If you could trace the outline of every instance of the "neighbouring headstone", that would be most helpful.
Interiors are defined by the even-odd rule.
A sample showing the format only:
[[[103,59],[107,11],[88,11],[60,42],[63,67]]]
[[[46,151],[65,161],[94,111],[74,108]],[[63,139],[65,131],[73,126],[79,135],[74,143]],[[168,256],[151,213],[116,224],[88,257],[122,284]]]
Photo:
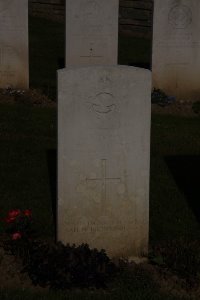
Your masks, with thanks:
[[[118,16],[119,0],[66,0],[66,66],[71,65],[113,65],[117,64],[118,38]]]
[[[79,68],[69,68],[58,71],[58,209],[57,238],[65,243],[75,244],[88,243],[91,248],[105,249],[111,257],[137,257],[147,253],[148,243],[149,213],[149,176],[150,154],[150,115],[151,75],[150,71],[133,67],[119,66],[92,66]]]
[[[190,100],[200,100],[200,86],[199,84],[200,72],[200,1],[199,0],[154,0],[154,11],[153,34],[152,74],[153,78],[153,87],[161,89],[171,96],[175,96],[179,99]]]
[[[26,89],[29,85],[28,48],[28,0],[0,0],[0,64],[0,88],[5,88],[9,87]]]

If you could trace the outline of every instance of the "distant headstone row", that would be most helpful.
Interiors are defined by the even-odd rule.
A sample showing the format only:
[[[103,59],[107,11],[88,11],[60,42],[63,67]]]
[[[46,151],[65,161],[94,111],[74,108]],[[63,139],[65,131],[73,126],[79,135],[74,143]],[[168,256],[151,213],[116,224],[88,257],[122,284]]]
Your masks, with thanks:
[[[200,3],[198,0],[154,0],[152,68],[153,83],[151,87],[160,89],[166,92],[169,96],[174,96],[178,99],[195,100],[200,100],[199,76],[200,74],[200,41],[199,37],[200,27],[199,17]],[[118,26],[118,14],[119,0],[114,0],[110,1],[104,0],[66,0],[66,66],[97,65],[117,65]],[[12,87],[15,88],[28,88],[29,82],[28,41],[28,0],[0,0],[0,88]]]
[[[4,88],[9,87],[27,89],[29,85],[28,48],[28,0],[0,0],[0,66],[0,88]]]
[[[192,100],[200,100],[200,19],[200,0],[154,0],[153,48],[152,66],[153,86],[164,91],[169,95],[175,96],[177,99]]]

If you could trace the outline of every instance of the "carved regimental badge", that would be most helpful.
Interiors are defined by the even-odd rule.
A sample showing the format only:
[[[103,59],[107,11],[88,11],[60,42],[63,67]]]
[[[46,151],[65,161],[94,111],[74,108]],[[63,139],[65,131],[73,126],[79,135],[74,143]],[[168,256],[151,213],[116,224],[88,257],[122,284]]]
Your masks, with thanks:
[[[171,8],[169,12],[168,19],[169,22],[174,28],[179,29],[183,29],[187,27],[192,23],[192,12],[190,8],[188,6],[184,5],[175,5],[175,6]]]
[[[110,93],[104,92],[100,92],[92,99],[91,97],[90,102],[90,110],[96,114],[97,116],[104,115],[111,113],[116,110],[116,105],[114,102],[114,96]]]
[[[106,91],[99,91],[101,92],[95,94],[87,99],[86,106],[88,109],[90,113],[92,120],[94,128],[111,129],[115,128],[119,128],[119,108],[116,101],[115,97],[113,94]]]

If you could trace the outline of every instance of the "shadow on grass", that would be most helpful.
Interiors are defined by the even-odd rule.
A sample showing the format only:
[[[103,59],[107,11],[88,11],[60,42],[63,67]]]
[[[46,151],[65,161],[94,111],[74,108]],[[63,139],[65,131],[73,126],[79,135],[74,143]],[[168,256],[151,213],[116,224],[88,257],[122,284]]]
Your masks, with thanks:
[[[51,195],[52,209],[54,224],[55,228],[55,232],[57,232],[57,227],[56,229],[57,223],[57,183],[57,150],[55,149],[50,149],[46,152],[48,168],[49,178],[50,189]]]
[[[199,223],[200,223],[200,167],[200,156],[196,155],[192,156],[188,155],[183,155],[179,156],[168,156],[164,158],[175,180],[178,187],[184,194],[187,200],[188,204],[191,208]]]

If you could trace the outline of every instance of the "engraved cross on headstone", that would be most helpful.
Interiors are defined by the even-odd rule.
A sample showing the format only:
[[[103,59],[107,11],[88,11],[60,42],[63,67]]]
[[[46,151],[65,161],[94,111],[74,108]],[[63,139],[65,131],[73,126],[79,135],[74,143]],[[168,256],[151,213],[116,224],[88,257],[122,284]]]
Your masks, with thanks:
[[[66,66],[77,66],[100,65],[117,65],[118,57],[118,20],[119,0],[66,0],[66,8],[65,6],[66,14],[66,45],[65,49],[66,57]]]
[[[89,54],[87,55],[83,55],[79,57],[84,58],[99,58],[103,56],[95,55],[94,52],[94,48],[93,50],[92,45],[89,50]]]
[[[119,181],[122,179],[118,177],[107,177],[107,159],[102,159],[101,162],[101,177],[99,178],[86,178],[86,181],[100,181],[101,183],[101,201],[102,209],[105,208],[107,200],[107,185],[109,181]]]

